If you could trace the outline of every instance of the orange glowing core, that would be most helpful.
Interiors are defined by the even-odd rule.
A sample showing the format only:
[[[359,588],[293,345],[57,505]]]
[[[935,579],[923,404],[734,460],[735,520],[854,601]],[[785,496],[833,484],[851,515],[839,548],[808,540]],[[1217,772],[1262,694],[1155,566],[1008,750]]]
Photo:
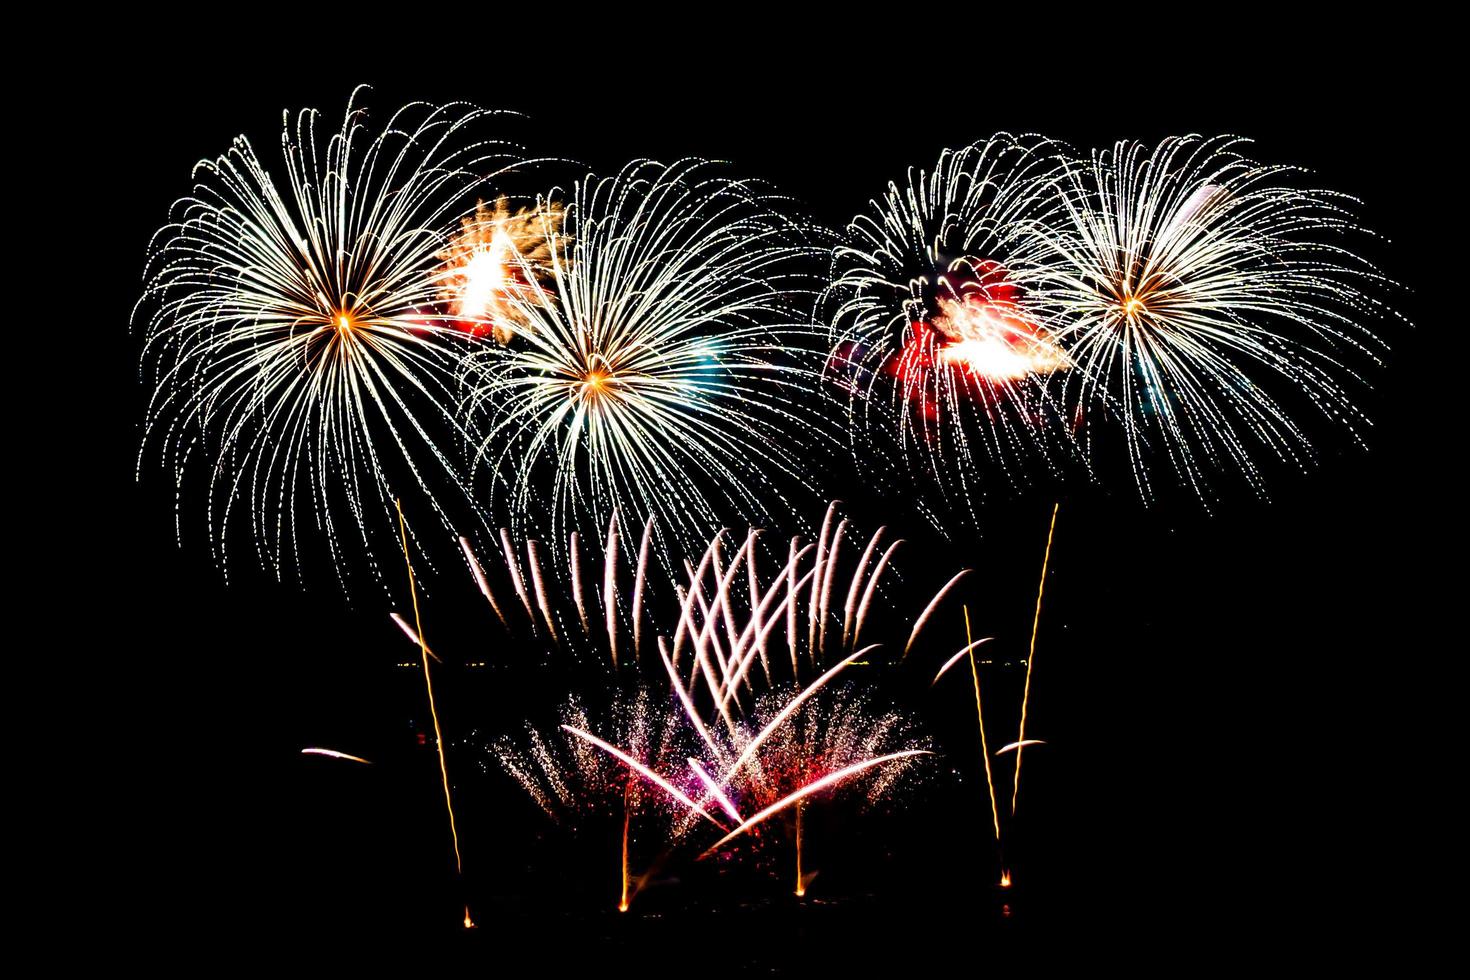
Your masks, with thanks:
[[[508,343],[515,332],[525,326],[526,303],[543,303],[547,299],[543,281],[549,277],[554,252],[561,252],[559,232],[562,214],[559,208],[549,205],[513,211],[504,196],[491,204],[479,201],[473,216],[462,219],[462,231],[439,256],[444,262],[440,272],[440,293],[456,326],[474,336],[492,335],[499,343]]]

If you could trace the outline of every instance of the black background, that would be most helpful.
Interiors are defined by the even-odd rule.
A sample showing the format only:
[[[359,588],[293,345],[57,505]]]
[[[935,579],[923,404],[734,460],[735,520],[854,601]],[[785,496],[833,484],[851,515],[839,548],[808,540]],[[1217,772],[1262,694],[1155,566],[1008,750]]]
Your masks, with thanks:
[[[370,107],[459,98],[531,114],[531,147],[609,170],[634,157],[712,156],[773,181],[830,223],[840,223],[907,167],[997,130],[1041,132],[1083,147],[1192,131],[1253,136],[1258,159],[1310,166],[1322,185],[1362,196],[1364,222],[1390,240],[1370,255],[1408,289],[1393,299],[1416,327],[1392,332],[1388,368],[1373,373],[1367,451],[1327,438],[1320,468],[1306,476],[1276,475],[1269,504],[1232,495],[1211,515],[1188,503],[1143,508],[1125,488],[1070,488],[1064,496],[1037,667],[1037,724],[1054,743],[1035,757],[1037,815],[1026,836],[1035,890],[1019,894],[1020,926],[996,927],[993,889],[954,869],[986,868],[973,852],[926,844],[928,894],[879,941],[864,914],[808,927],[795,909],[761,925],[760,950],[741,961],[773,965],[819,934],[924,962],[976,937],[977,949],[1210,959],[1288,945],[1318,957],[1405,948],[1408,930],[1434,928],[1432,885],[1447,860],[1436,839],[1444,784],[1460,771],[1436,758],[1446,719],[1451,642],[1438,636],[1459,551],[1447,397],[1456,389],[1451,329],[1434,304],[1437,238],[1462,212],[1437,55],[1414,25],[1366,25],[1349,37],[1283,22],[1141,29],[1101,15],[1082,24],[1008,22],[957,10],[888,25],[669,24],[574,27],[575,13],[527,26],[497,19],[461,33],[436,10],[432,27],[386,25],[374,38],[348,40],[299,24],[234,45],[191,28],[71,60],[86,99],[52,98],[46,110],[80,175],[50,199],[45,220],[72,249],[38,261],[96,263],[103,287],[62,279],[61,303],[74,288],[97,378],[45,393],[56,428],[38,448],[62,476],[37,551],[56,610],[39,625],[52,688],[82,743],[60,758],[35,748],[69,785],[58,851],[81,859],[53,864],[50,908],[111,925],[146,954],[269,953],[307,936],[328,946],[387,945],[423,935],[489,963],[568,952],[626,958],[645,934],[570,925],[556,909],[543,933],[488,916],[469,943],[451,928],[457,908],[431,759],[397,749],[422,696],[416,677],[392,667],[405,651],[377,605],[347,606],[330,588],[302,591],[246,575],[226,587],[201,544],[176,546],[167,478],[133,473],[144,399],[128,320],[148,237],[187,186],[190,166],[243,131],[270,147],[284,107],[317,106],[334,115],[359,81],[375,84]],[[1022,495],[996,506],[983,539],[931,556],[946,566],[984,565],[991,629],[1023,647],[1050,498]],[[385,753],[403,764],[376,783],[299,759],[306,744]],[[466,848],[494,866],[516,842],[486,843],[499,811],[487,804]],[[956,832],[965,818],[935,814],[936,837]]]

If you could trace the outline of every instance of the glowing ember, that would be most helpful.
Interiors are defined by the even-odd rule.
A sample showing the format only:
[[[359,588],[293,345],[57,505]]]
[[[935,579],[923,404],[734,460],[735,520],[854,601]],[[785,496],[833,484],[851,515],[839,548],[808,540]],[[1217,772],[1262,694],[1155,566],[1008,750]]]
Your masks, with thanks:
[[[947,275],[944,282],[953,292],[936,300],[938,312],[928,324],[945,342],[936,353],[939,363],[968,368],[972,373],[996,382],[1013,381],[1066,368],[1069,363],[1062,351],[1019,302],[1019,291],[1000,264],[986,260],[961,260],[955,268],[973,275],[975,280],[961,283],[957,288]]]
[[[475,336],[493,335],[496,341],[505,345],[526,320],[520,305],[543,299],[542,283],[556,248],[562,213],[556,206],[511,211],[505,197],[498,198],[491,207],[480,201],[473,216],[462,220],[462,234],[439,257],[443,262],[441,298],[447,301],[461,328]]]
[[[933,330],[951,341],[939,347],[937,354],[939,363],[966,368],[973,373],[994,381],[1013,381],[1036,375],[1049,374],[1068,367],[1067,358],[1051,340],[1044,329],[1024,316],[1019,307],[1012,303],[987,299],[977,294],[970,294],[960,299],[941,298],[938,302],[939,313],[932,321]]]
[[[1000,887],[1005,888],[1011,887],[1012,881],[1008,871],[1003,871],[1000,881]]]
[[[628,848],[631,812],[628,802],[632,783],[626,783],[624,791],[624,812],[621,855],[621,894],[618,908],[621,913],[629,910],[631,897],[629,887]]]

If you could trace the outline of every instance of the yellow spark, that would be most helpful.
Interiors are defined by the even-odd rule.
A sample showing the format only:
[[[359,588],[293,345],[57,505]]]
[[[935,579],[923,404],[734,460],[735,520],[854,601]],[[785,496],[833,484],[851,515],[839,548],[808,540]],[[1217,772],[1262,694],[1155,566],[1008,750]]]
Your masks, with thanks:
[[[619,905],[619,912],[627,912],[630,905],[628,859],[630,816],[630,812],[628,796],[632,781],[628,779],[625,783],[624,802],[624,817],[621,852],[621,895]]]
[[[462,875],[462,863],[453,808],[441,729],[434,700],[427,647],[424,641],[414,575],[411,564],[405,523],[400,499],[395,499],[402,545],[406,564],[415,619],[415,631],[420,639],[422,664],[433,725],[444,793],[450,826],[457,871]],[[466,906],[466,928],[473,928]]]
[[[971,640],[971,628],[967,604],[963,607],[968,653],[972,675],[983,759],[992,814],[995,837],[999,844],[1001,835],[996,798],[984,725],[978,671],[974,655],[974,644]]]
[[[1023,692],[1023,702],[1018,737],[1016,741],[1016,760],[1012,804],[1012,815],[1016,811],[1021,771],[1022,751],[1026,743],[1025,728],[1036,640],[1046,577],[1059,503],[1058,501],[1054,506],[1050,524],[1036,603]]]
[[[796,828],[795,832],[796,840],[796,886],[795,895],[800,898],[805,896],[805,884],[802,871],[802,815],[804,807],[803,803],[798,803],[795,808],[796,812]]]

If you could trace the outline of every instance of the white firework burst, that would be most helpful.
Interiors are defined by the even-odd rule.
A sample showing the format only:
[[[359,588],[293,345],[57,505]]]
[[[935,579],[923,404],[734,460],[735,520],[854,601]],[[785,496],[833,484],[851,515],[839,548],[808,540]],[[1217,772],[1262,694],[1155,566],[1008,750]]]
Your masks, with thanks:
[[[545,262],[520,274],[544,288],[506,297],[510,343],[478,350],[469,365],[467,411],[478,432],[476,463],[493,474],[491,502],[506,501],[516,530],[563,542],[573,530],[599,529],[615,517],[622,527],[638,527],[650,516],[682,546],[701,541],[720,523],[757,519],[786,504],[781,480],[801,471],[800,438],[820,429],[820,416],[804,403],[819,389],[819,334],[811,324],[812,282],[804,267],[821,253],[810,241],[811,229],[781,214],[758,187],[717,174],[701,160],[667,165],[641,160],[611,178],[586,177],[567,196],[555,191],[536,205],[543,222]]]
[[[1047,448],[1046,407],[1038,378],[1065,368],[1066,361],[1028,301],[1028,289],[1044,246],[1027,230],[1050,227],[1062,213],[1055,185],[1064,173],[1060,147],[1041,138],[1000,135],[962,149],[944,151],[932,171],[914,170],[848,225],[845,243],[835,250],[828,298],[833,330],[830,372],[844,376],[850,393],[850,418],[859,458],[880,457],[881,436],[894,437],[903,456],[917,463],[949,498],[971,512],[987,468],[1012,476],[1032,450]]]
[[[1367,326],[1389,312],[1368,291],[1387,281],[1343,244],[1345,237],[1359,232],[1350,196],[1300,187],[1298,168],[1257,164],[1239,153],[1239,137],[1169,137],[1156,147],[1124,142],[1071,167],[1063,189],[1067,215],[1059,227],[1026,231],[1045,256],[1031,291],[1072,365],[1062,380],[1063,400],[1085,420],[1087,446],[1096,456],[1100,419],[1115,418],[1121,427],[1134,480],[1145,497],[1152,493],[1151,464],[1163,455],[1183,483],[1207,497],[1206,470],[1237,470],[1259,494],[1264,488],[1259,451],[1301,467],[1310,461],[1309,428],[1299,416],[1314,409],[1356,432],[1364,421],[1346,386],[1362,380],[1342,356],[1374,361],[1384,347]]]
[[[418,490],[416,513],[437,513],[447,524],[448,493],[461,482],[447,443],[460,438],[452,386],[467,333],[442,311],[436,255],[447,247],[483,183],[517,162],[514,147],[487,139],[481,128],[496,114],[463,104],[406,106],[374,134],[354,94],[340,125],[325,125],[315,109],[283,114],[282,167],[269,168],[242,135],[223,156],[197,164],[193,193],[175,203],[171,222],[155,235],[134,320],[146,333],[143,361],[154,383],[139,466],[153,447],[181,487],[193,473],[205,479],[209,538],[218,563],[228,571],[226,540],[234,524],[247,523],[257,559],[279,578],[297,572],[319,538],[344,586],[355,552],[376,572],[374,537],[387,532],[396,550],[395,495]]]

